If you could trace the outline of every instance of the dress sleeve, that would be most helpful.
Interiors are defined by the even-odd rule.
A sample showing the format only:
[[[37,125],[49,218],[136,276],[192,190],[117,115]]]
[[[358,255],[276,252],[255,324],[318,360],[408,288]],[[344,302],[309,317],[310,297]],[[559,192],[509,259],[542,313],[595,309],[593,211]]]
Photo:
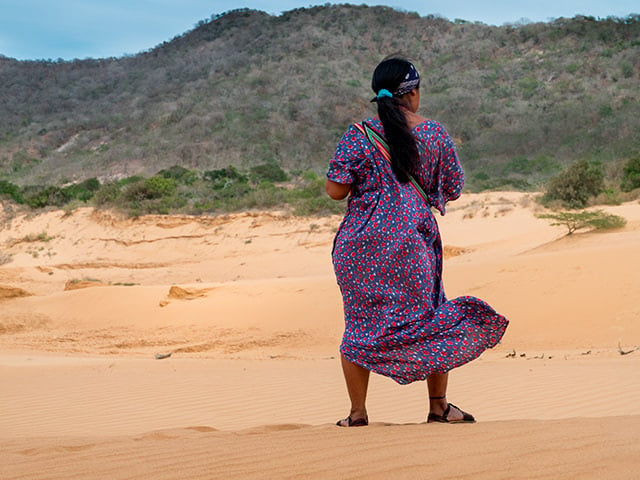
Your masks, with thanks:
[[[429,178],[424,184],[429,185],[427,192],[430,205],[435,208],[444,216],[447,202],[459,198],[464,186],[464,174],[458,158],[456,148],[451,138],[445,129],[440,125],[436,123],[435,130],[428,143],[431,151],[431,159],[429,167],[427,169]]]
[[[368,153],[362,144],[362,136],[355,127],[351,125],[338,144],[333,158],[330,162],[328,171],[326,175],[328,179],[340,184],[351,184],[355,182],[357,178],[362,177],[362,171]]]

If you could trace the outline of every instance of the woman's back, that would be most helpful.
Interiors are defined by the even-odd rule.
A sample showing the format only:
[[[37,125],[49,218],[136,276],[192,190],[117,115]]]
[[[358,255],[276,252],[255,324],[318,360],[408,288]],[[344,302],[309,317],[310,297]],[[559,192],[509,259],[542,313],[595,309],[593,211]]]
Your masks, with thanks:
[[[446,201],[457,199],[464,185],[464,177],[453,142],[444,127],[435,121],[419,117],[422,121],[413,125],[412,130],[419,157],[413,172],[414,177],[427,195],[428,206],[436,208],[444,215]],[[343,137],[330,164],[329,172],[337,183],[351,184],[351,202],[364,196],[385,189],[395,193],[400,201],[403,197],[400,192],[411,192],[410,184],[400,181],[389,162],[383,155],[359,130],[352,125]],[[384,127],[378,118],[374,117],[363,121],[372,129],[384,138],[385,134]]]

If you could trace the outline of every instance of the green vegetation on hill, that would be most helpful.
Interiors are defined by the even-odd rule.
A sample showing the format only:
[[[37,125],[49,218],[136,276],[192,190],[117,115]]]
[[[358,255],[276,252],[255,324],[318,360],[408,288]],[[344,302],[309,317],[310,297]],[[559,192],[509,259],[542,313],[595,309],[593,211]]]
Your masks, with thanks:
[[[35,209],[49,207],[74,207],[86,205],[123,211],[130,215],[182,213],[190,214],[217,213],[258,209],[285,208],[297,215],[320,215],[344,212],[345,202],[332,201],[324,192],[324,179],[311,170],[290,176],[274,162],[257,165],[246,171],[240,171],[232,166],[221,169],[199,172],[176,165],[148,177],[137,175],[102,184],[97,179],[92,178],[80,183],[59,187],[51,185],[32,185],[21,187],[5,180],[0,180],[0,201],[4,198]]]
[[[370,80],[372,68],[386,55],[399,52],[412,57],[422,73],[422,113],[443,123],[456,141],[470,189],[539,189],[576,162],[601,163],[605,189],[618,188],[625,177],[624,189],[636,189],[640,139],[640,16],[599,19],[584,16],[547,22],[497,27],[397,11],[386,7],[340,5],[297,9],[275,17],[259,11],[237,10],[202,21],[194,29],[141,54],[129,57],[64,61],[19,61],[0,56],[0,183],[0,191],[29,205],[64,203],[68,199],[136,202],[140,210],[172,208],[208,210],[226,195],[258,204],[288,191],[275,185],[283,179],[267,178],[275,191],[255,180],[259,167],[274,165],[288,172],[310,171],[321,177],[337,142],[349,123],[372,114]],[[156,173],[177,165],[190,172],[186,179]],[[205,186],[211,191],[195,206],[187,191]],[[124,185],[124,180],[138,175],[142,178]]]

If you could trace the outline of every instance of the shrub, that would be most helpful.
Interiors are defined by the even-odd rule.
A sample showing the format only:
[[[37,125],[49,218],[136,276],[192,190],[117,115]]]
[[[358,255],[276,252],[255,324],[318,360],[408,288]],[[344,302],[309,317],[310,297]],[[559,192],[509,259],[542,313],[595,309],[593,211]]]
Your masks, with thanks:
[[[170,196],[176,191],[176,184],[175,180],[156,175],[147,179],[137,181],[126,186],[124,193],[125,200],[133,202],[145,200],[159,199],[160,198]]]
[[[223,169],[204,171],[203,178],[205,179],[208,191],[206,195],[210,201],[202,203],[204,209],[209,209],[214,208],[213,205],[217,205],[223,200],[240,198],[247,194],[251,190],[247,176],[241,173],[234,166],[230,166]],[[204,204],[210,205],[207,208]]]
[[[125,202],[136,202],[151,198],[153,198],[146,187],[144,180],[140,180],[133,183],[127,184],[124,188],[122,193],[122,197]]]
[[[157,175],[149,178],[144,181],[144,187],[148,190],[150,197],[148,198],[158,198],[170,196],[175,192],[176,188],[176,184],[175,180],[171,178],[167,178]]]
[[[637,188],[640,188],[640,156],[629,159],[623,169],[623,176],[621,184],[621,190],[627,192],[631,191]]]
[[[23,188],[21,193],[26,204],[35,209],[50,206],[61,206],[68,202],[72,198],[68,194],[60,188],[55,186],[34,185],[32,186],[28,186]]]
[[[601,163],[591,162],[585,160],[581,160],[571,165],[568,169],[557,176],[552,178],[548,183],[546,191],[543,197],[543,202],[548,203],[555,200],[559,200],[568,208],[581,208],[586,207],[589,199],[601,193],[604,189],[604,175]]]
[[[115,203],[119,197],[121,193],[121,186],[117,183],[110,183],[101,186],[99,190],[95,193],[92,199],[93,203],[97,206],[103,206]]]
[[[252,167],[250,170],[253,179],[258,182],[262,180],[273,182],[281,182],[286,181],[289,179],[286,173],[278,164],[275,160],[271,160],[266,163]]]
[[[13,199],[17,203],[24,203],[24,199],[20,191],[20,187],[10,182],[4,180],[0,180],[0,195],[6,195]]]
[[[82,182],[64,187],[61,189],[63,196],[72,199],[77,199],[85,202],[91,199],[100,187],[100,182],[95,178],[91,178]]]
[[[235,196],[240,196],[246,194],[250,189],[247,176],[240,173],[234,166],[230,166],[224,169],[212,170],[204,172],[203,178],[209,182],[211,187],[216,192],[212,195],[216,198],[227,198]]]
[[[633,66],[630,62],[626,61],[623,61],[620,66],[622,74],[624,78],[631,78],[633,75]]]
[[[256,208],[260,209],[271,208],[284,205],[285,201],[286,203],[284,189],[276,187],[272,182],[264,180],[254,188],[248,189],[244,195],[233,198],[229,198],[227,205],[234,209],[239,210],[250,208]]]
[[[119,180],[118,184],[121,186],[125,186],[134,183],[139,182],[145,179],[146,178],[139,175],[135,175],[133,176],[124,178],[124,179]]]
[[[158,174],[164,178],[169,179],[173,179],[177,182],[187,185],[191,185],[195,183],[198,179],[198,174],[195,172],[178,165],[175,165],[169,168],[161,170]]]
[[[619,190],[612,188],[606,188],[604,191],[593,199],[593,204],[600,205],[620,205],[622,202],[621,194]]]
[[[538,215],[537,217],[543,219],[548,219],[553,221],[551,225],[556,226],[558,225],[567,227],[569,236],[576,231],[585,228],[591,228],[597,230],[601,230],[621,228],[626,224],[626,220],[621,217],[607,213],[601,210],[595,211],[565,212],[560,212]]]
[[[24,236],[21,240],[23,242],[31,243],[36,242],[47,242],[51,241],[54,237],[48,235],[46,231],[43,231],[37,234],[29,234]]]
[[[204,172],[203,177],[206,180],[213,182],[220,180],[235,180],[243,183],[248,182],[248,177],[242,174],[233,166],[228,166],[227,168],[214,170],[209,170]]]

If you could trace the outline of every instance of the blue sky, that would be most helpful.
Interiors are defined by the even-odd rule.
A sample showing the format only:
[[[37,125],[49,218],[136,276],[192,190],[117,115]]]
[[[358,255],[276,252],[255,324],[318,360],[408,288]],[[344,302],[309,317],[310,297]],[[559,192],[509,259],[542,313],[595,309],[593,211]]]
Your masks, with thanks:
[[[54,59],[95,58],[133,54],[151,48],[192,28],[200,20],[237,8],[244,7],[261,10],[276,15],[291,9],[326,4],[325,0],[314,3],[300,0],[55,0],[0,0],[0,55],[20,59]],[[636,0],[575,1],[571,0],[539,0],[532,2],[513,0],[498,0],[490,2],[479,0],[460,0],[404,2],[396,0],[379,1],[357,0],[348,3],[389,6],[425,15],[438,14],[451,20],[458,18],[495,25],[518,22],[523,19],[534,21],[547,21],[561,17],[572,17],[578,14],[600,17],[615,16],[622,17],[632,13],[640,13],[640,2]]]

